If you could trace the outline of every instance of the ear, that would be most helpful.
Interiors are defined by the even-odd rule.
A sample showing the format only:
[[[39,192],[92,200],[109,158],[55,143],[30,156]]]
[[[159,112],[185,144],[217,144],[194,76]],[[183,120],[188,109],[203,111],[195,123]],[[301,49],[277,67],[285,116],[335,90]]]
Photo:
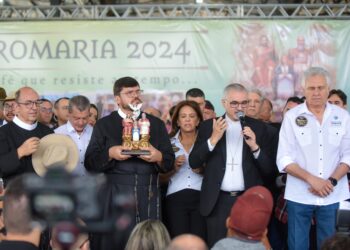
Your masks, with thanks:
[[[53,112],[54,116],[57,116],[57,110],[54,106],[53,108]]]
[[[226,222],[226,228],[229,228],[230,221],[230,217],[227,217]]]
[[[19,112],[19,109],[20,105],[16,102],[14,104],[14,109],[16,116]]]
[[[114,99],[115,101],[118,105],[118,107],[121,102],[121,99],[119,95],[115,95],[117,96],[114,96]]]
[[[225,109],[225,104],[226,100],[225,99],[221,99],[221,103]]]

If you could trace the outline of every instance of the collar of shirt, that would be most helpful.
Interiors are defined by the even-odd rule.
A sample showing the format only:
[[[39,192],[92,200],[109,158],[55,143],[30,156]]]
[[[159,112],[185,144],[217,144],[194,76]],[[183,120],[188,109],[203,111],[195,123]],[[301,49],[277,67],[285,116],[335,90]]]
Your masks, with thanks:
[[[180,148],[183,152],[183,153],[188,154],[183,147],[183,146],[180,141],[179,135],[180,133],[180,129],[171,139],[171,144],[175,145],[175,146]],[[194,145],[193,144],[190,150],[191,153],[192,150]]]
[[[178,131],[177,132],[174,136],[173,138],[172,138],[174,143],[179,143],[180,142],[179,138],[180,130]]]
[[[34,130],[37,126],[37,122],[36,122],[33,124],[28,124],[19,119],[16,115],[13,120],[14,123],[18,126],[26,130],[30,130],[28,131]]]
[[[71,121],[67,121],[66,125],[67,127],[67,131],[70,133],[77,133],[75,129],[71,123],[69,122]],[[85,132],[87,128],[88,124],[84,127],[84,128],[81,134],[85,133]]]
[[[127,114],[125,114],[119,107],[118,112],[118,114],[124,119],[126,118]],[[140,116],[141,111],[139,110],[136,114],[134,111],[132,118],[135,119]]]
[[[236,130],[237,129],[241,130],[240,122],[238,121],[231,120],[227,115],[226,113],[225,118],[228,126],[226,132],[229,132],[230,133]]]
[[[304,114],[312,116],[314,116],[314,115],[308,108],[306,104],[306,102],[300,104],[299,112],[296,114],[300,115]],[[326,105],[322,120],[324,121],[327,120],[327,119],[331,113],[332,107],[332,105],[327,102]]]

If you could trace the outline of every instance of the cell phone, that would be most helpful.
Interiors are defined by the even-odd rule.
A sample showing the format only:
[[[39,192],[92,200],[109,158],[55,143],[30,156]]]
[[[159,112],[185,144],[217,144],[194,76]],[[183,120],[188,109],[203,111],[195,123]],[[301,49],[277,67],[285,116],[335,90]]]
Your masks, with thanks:
[[[342,233],[350,233],[350,210],[340,209],[338,209],[336,219],[336,226],[337,232]]]

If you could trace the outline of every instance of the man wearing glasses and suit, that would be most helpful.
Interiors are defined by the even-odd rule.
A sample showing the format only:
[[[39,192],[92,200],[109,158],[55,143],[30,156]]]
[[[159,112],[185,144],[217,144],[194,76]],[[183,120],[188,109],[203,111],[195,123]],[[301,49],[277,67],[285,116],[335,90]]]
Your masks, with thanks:
[[[21,87],[15,94],[15,105],[14,107],[16,115],[13,120],[0,128],[0,176],[4,179],[6,184],[8,180],[18,175],[29,172],[34,172],[32,164],[31,155],[38,149],[40,137],[41,138],[54,132],[43,124],[37,122],[38,113],[41,102],[38,93],[33,89],[29,87]]]
[[[243,85],[235,83],[228,85],[225,89],[222,104],[226,112],[222,117],[205,121],[200,125],[197,139],[189,158],[190,167],[194,169],[204,166],[204,177],[201,190],[200,199],[200,212],[205,217],[209,247],[211,247],[219,240],[226,237],[226,233],[225,222],[232,206],[239,195],[249,188],[253,186],[266,184],[273,176],[276,171],[275,161],[277,144],[277,132],[272,128],[260,121],[249,117],[245,117],[245,122],[241,124],[237,112],[241,112],[245,113],[248,105],[248,92]],[[244,127],[242,131],[242,124]]]

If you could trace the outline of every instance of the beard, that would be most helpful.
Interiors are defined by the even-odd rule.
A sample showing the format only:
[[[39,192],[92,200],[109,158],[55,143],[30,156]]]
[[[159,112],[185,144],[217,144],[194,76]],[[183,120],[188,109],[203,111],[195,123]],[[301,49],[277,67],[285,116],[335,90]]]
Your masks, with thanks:
[[[131,112],[133,111],[129,105],[130,104],[136,105],[137,104],[142,103],[141,99],[137,98],[134,99],[134,100],[129,103],[124,103],[124,102],[119,105],[125,110],[131,111]]]

